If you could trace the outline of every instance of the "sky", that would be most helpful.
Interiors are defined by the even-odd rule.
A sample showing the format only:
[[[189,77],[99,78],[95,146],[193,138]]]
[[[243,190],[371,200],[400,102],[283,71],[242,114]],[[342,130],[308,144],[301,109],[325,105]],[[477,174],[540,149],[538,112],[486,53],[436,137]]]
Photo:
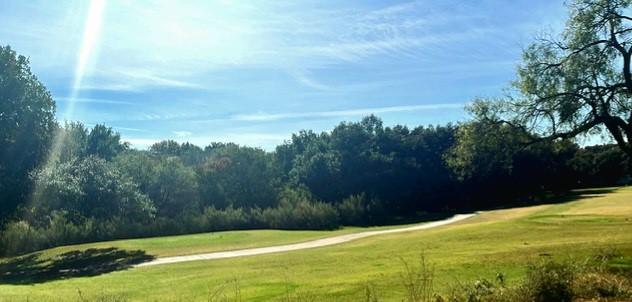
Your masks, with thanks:
[[[560,31],[567,14],[563,1],[539,0],[333,1],[324,0],[306,1],[259,0],[255,1],[153,1],[107,0],[76,1],[0,0],[0,45],[8,45],[30,59],[32,70],[51,92],[56,102],[58,121],[80,121],[89,126],[99,123],[112,127],[136,148],[144,148],[159,140],[170,139],[204,146],[212,142],[231,142],[270,150],[302,129],[329,131],[341,121],[356,121],[369,114],[380,116],[386,125],[403,124],[410,127],[463,121],[468,118],[462,107],[475,98],[500,96],[514,78],[522,51],[539,33]]]

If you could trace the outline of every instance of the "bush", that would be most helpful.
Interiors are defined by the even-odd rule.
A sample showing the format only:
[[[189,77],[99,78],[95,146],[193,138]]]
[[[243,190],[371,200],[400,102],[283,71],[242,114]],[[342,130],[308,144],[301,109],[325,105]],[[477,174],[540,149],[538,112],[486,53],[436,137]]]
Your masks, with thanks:
[[[454,302],[460,301],[469,302],[515,302],[522,301],[523,297],[519,296],[516,291],[505,286],[504,275],[499,273],[493,281],[483,278],[467,284],[459,284],[459,286],[453,289],[451,293],[443,300]]]
[[[23,251],[27,251],[32,250],[34,246],[37,246],[37,242],[42,240],[38,232],[31,227],[26,221],[18,221],[7,224],[4,230],[1,234],[0,241],[1,241],[0,246],[3,256],[10,256],[15,255]]]
[[[53,212],[50,217],[49,221],[42,227],[30,224],[28,221],[22,220],[9,223],[1,234],[0,239],[0,254],[7,256],[11,256],[61,245],[71,244],[84,242],[91,239],[97,240],[97,234],[95,232],[94,221],[88,219],[78,224],[73,223],[66,219],[64,212]]]
[[[589,273],[585,273],[578,277],[575,282],[574,289],[576,296],[587,299],[595,298],[616,299],[620,301],[627,300],[632,300],[632,282],[628,279],[622,276],[601,272],[593,272]]]
[[[247,211],[241,208],[234,208],[230,206],[223,210],[216,209],[215,207],[207,207],[202,214],[208,229],[217,231],[235,229],[244,229],[253,226],[252,221],[252,215]]]
[[[341,221],[345,225],[365,225],[367,222],[366,216],[367,214],[367,210],[365,194],[361,193],[362,194],[352,195],[342,200],[337,206]]]
[[[263,209],[256,218],[261,225],[271,228],[284,229],[335,229],[339,227],[338,213],[332,205],[319,202],[312,202],[304,200],[293,202],[283,201],[278,207]]]
[[[342,225],[346,225],[367,226],[367,225],[383,223],[388,215],[381,201],[375,198],[368,198],[365,193],[354,195],[352,195],[342,200],[336,207],[338,211]]]
[[[282,229],[335,229],[340,226],[338,213],[334,206],[322,202],[314,201],[309,191],[302,189],[285,189],[280,195],[280,204],[275,208],[266,208],[257,213],[255,219],[262,225],[266,227]]]
[[[529,297],[529,301],[536,302],[548,302],[552,301],[567,302],[571,302],[574,296],[573,283],[575,279],[576,271],[574,267],[566,263],[559,263],[552,261],[548,261],[537,265],[533,265],[528,268],[527,274],[523,284],[520,289],[524,297]]]

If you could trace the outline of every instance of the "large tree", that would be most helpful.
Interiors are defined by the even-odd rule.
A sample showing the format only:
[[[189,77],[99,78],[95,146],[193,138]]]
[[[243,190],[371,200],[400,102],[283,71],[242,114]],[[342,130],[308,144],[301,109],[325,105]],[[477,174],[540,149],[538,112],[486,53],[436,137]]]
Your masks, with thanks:
[[[114,165],[97,156],[89,156],[83,159],[76,158],[67,162],[50,165],[34,174],[38,187],[33,196],[33,206],[42,213],[39,217],[56,210],[66,212],[71,219],[91,218],[99,220],[107,220],[113,218],[120,217],[136,221],[145,221],[153,216],[155,212],[154,205],[150,199],[140,191],[137,184],[129,177],[120,172]]]
[[[4,47],[0,46],[0,221],[4,215],[13,211],[17,205],[25,199],[30,190],[28,174],[34,168],[38,166],[47,153],[50,140],[56,126],[54,117],[55,105],[50,94],[46,89],[31,72],[28,59],[19,55],[8,46]]]
[[[502,101],[492,101],[480,102],[472,108],[479,120],[507,124],[538,135],[536,140],[546,139],[569,138],[588,133],[594,134],[606,130],[618,144],[628,155],[632,155],[632,73],[631,69],[632,43],[632,16],[628,15],[631,0],[577,0],[569,4],[570,14],[564,32],[558,37],[549,37],[540,39],[525,49],[515,85],[519,92]]]
[[[201,192],[204,204],[208,206],[225,207],[229,206],[249,208],[256,207],[266,208],[276,206],[279,172],[272,155],[260,149],[230,144],[214,143],[206,148],[208,157],[200,170]]]

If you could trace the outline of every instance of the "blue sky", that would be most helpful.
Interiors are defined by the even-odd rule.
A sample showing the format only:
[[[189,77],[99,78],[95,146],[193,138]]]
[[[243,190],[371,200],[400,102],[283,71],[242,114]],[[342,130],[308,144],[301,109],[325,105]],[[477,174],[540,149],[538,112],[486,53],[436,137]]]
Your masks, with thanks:
[[[514,77],[522,50],[538,33],[560,29],[566,16],[562,1],[541,0],[421,1],[111,1],[42,1],[0,0],[0,44],[10,45],[20,53],[30,57],[32,69],[54,95],[59,120],[77,120],[89,125],[103,123],[114,128],[135,147],[142,148],[162,139],[188,141],[203,146],[212,141],[228,141],[270,149],[301,129],[330,130],[341,121],[355,121],[372,112],[381,117],[387,125],[404,124],[411,126],[461,121],[467,118],[461,107],[476,97],[499,96]]]

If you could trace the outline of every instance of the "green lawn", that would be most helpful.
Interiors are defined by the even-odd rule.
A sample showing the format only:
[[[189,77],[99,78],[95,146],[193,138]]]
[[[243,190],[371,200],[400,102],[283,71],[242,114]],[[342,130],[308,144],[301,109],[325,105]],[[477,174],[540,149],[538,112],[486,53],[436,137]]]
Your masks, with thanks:
[[[231,250],[275,245],[298,242],[336,235],[366,230],[366,228],[349,227],[334,231],[299,231],[265,230],[228,231],[220,232],[186,235],[111,241],[85,244],[55,248],[43,252],[44,256],[48,257],[73,250],[84,250],[90,248],[103,248],[114,247],[127,250],[144,250],[147,254],[159,257],[194,254],[210,252]]]
[[[603,248],[616,248],[628,257],[632,256],[632,188],[617,188],[610,190],[591,190],[566,203],[486,212],[460,223],[429,230],[372,237],[341,245],[286,253],[210,261],[198,261],[117,271],[92,277],[79,277],[27,284],[0,284],[0,301],[58,301],[79,300],[79,290],[85,298],[100,295],[114,295],[126,297],[133,301],[207,301],[209,294],[223,288],[229,293],[238,286],[243,301],[262,301],[277,300],[288,293],[314,297],[314,300],[361,301],[367,285],[374,287],[385,301],[401,301],[402,289],[400,276],[405,262],[415,263],[423,252],[435,266],[438,290],[444,290],[447,285],[480,277],[493,278],[497,272],[503,272],[511,282],[522,275],[524,264],[548,257],[581,259]],[[332,232],[246,231],[111,242],[81,246],[99,248],[114,246],[123,249],[145,249],[149,254],[170,255],[284,243],[303,240],[358,230],[356,228]],[[42,254],[50,255],[78,248],[65,247]]]

